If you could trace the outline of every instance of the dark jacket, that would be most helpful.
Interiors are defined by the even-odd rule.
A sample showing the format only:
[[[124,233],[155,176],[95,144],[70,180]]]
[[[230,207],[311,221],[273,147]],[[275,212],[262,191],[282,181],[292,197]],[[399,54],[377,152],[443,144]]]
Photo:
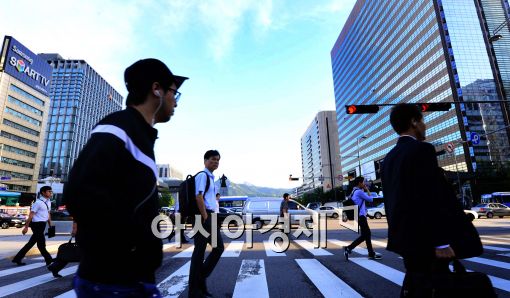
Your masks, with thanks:
[[[78,271],[78,276],[91,281],[110,284],[128,284],[142,281],[151,283],[155,282],[155,270],[160,266],[162,259],[162,241],[151,232],[151,222],[158,213],[156,178],[156,167],[153,148],[158,132],[149,125],[138,111],[130,108],[109,115],[99,122],[93,131],[89,140],[75,162],[64,189],[64,200],[71,214],[77,222],[78,228],[77,241],[82,252],[82,259]]]
[[[451,204],[445,204],[445,194],[439,173],[439,169],[434,147],[428,143],[418,141],[410,137],[401,137],[394,148],[388,153],[384,159],[381,176],[383,188],[386,213],[388,224],[388,240],[387,249],[406,257],[433,257],[437,246],[450,244],[454,233],[451,228]]]

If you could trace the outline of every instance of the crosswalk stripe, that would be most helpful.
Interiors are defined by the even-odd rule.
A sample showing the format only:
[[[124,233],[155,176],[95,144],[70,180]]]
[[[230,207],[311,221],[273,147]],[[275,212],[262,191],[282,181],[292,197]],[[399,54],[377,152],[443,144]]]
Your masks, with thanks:
[[[507,241],[497,240],[481,239],[483,243],[491,243],[495,244],[510,245],[510,243]]]
[[[321,248],[315,248],[313,243],[309,241],[305,240],[294,240],[294,242],[315,256],[328,256],[333,255],[333,254]]]
[[[75,289],[68,291],[60,295],[53,297],[56,298],[76,298],[77,296],[74,290]]]
[[[508,257],[510,257],[510,253],[501,253],[503,254],[499,254],[497,255]]]
[[[239,257],[240,254],[243,248],[244,242],[245,241],[232,241],[227,247],[224,251],[221,257]]]
[[[392,268],[379,262],[363,258],[350,258],[349,260],[366,269],[394,283],[400,286],[402,286],[405,274],[402,272]]]
[[[504,248],[493,246],[483,245],[483,247],[485,250],[502,251],[510,251],[510,248]]]
[[[325,298],[335,297],[363,297],[323,265],[319,261],[315,259],[296,259],[296,261],[303,271],[317,288]]]
[[[195,246],[193,245],[188,248],[177,254],[178,255],[173,256],[173,258],[189,258],[191,257]]]
[[[500,237],[490,236],[482,235],[479,237],[483,238],[487,238],[499,240],[503,240],[507,242],[506,243],[510,244],[510,238],[506,238]]]
[[[188,286],[189,273],[191,260],[182,266],[176,271],[169,276],[161,282],[157,286],[161,293],[162,297],[167,298],[174,298],[178,297],[185,291]]]
[[[347,245],[351,244],[343,241],[332,239],[331,239],[327,241],[337,246],[343,247],[345,246],[349,246]],[[357,247],[352,250],[353,251],[364,256],[368,256],[368,250],[364,248],[358,247]],[[343,251],[342,252],[343,254]]]
[[[251,298],[264,298],[269,296],[267,281],[265,270],[264,259],[250,260],[246,260],[246,259],[242,261],[241,267],[236,281],[233,296],[231,297],[238,298],[244,297]]]
[[[265,248],[266,256],[271,257],[282,256],[286,256],[286,253],[282,252],[280,253],[273,251],[271,243],[270,243],[267,241],[263,241],[264,246]]]
[[[38,262],[36,263],[28,264],[24,266],[20,266],[13,268],[0,271],[0,277],[1,277],[22,272],[40,267],[45,266],[45,263],[43,262]]]
[[[386,248],[387,244],[388,243],[376,240],[371,240],[372,243],[378,246]]]
[[[51,273],[41,275],[8,285],[0,287],[0,297],[2,297],[33,287],[55,280],[55,279]],[[66,268],[59,273],[63,276],[71,275],[75,273],[78,265]]]
[[[164,250],[168,249],[177,245],[177,243],[173,242],[169,243],[164,244],[162,249]]]
[[[490,266],[497,267],[497,268],[510,269],[510,263],[502,262],[484,258],[476,257],[472,258],[464,259],[467,261],[473,262]]]

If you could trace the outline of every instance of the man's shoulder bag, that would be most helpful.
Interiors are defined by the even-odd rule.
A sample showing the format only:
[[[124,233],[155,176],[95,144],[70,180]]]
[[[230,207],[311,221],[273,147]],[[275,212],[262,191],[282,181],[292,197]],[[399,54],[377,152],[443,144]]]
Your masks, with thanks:
[[[58,259],[65,262],[79,262],[81,258],[81,256],[79,248],[77,243],[76,242],[72,242],[73,238],[72,236],[69,241],[66,243],[61,244],[58,249],[57,258]]]

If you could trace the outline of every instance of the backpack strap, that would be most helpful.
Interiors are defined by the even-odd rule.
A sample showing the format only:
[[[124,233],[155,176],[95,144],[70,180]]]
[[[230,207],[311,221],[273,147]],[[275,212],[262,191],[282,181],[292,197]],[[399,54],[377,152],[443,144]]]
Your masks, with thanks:
[[[208,175],[205,171],[201,171],[197,173],[194,177],[196,177],[198,174],[203,173],[205,174],[207,179],[206,182],[206,187],[204,192],[204,196],[203,197],[205,201],[205,195],[208,191],[210,187],[210,180]]]

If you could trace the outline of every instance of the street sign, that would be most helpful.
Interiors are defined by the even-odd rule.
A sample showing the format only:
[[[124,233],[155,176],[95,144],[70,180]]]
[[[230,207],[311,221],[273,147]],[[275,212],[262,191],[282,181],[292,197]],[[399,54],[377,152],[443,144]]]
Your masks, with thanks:
[[[446,144],[445,148],[447,152],[452,153],[455,147],[455,145],[451,142],[450,142]]]
[[[470,139],[471,137],[471,142],[472,144],[477,145],[480,143],[480,136],[475,132],[471,132]]]
[[[337,177],[338,180],[341,181],[342,181],[344,177],[342,176],[344,175],[339,174]]]

